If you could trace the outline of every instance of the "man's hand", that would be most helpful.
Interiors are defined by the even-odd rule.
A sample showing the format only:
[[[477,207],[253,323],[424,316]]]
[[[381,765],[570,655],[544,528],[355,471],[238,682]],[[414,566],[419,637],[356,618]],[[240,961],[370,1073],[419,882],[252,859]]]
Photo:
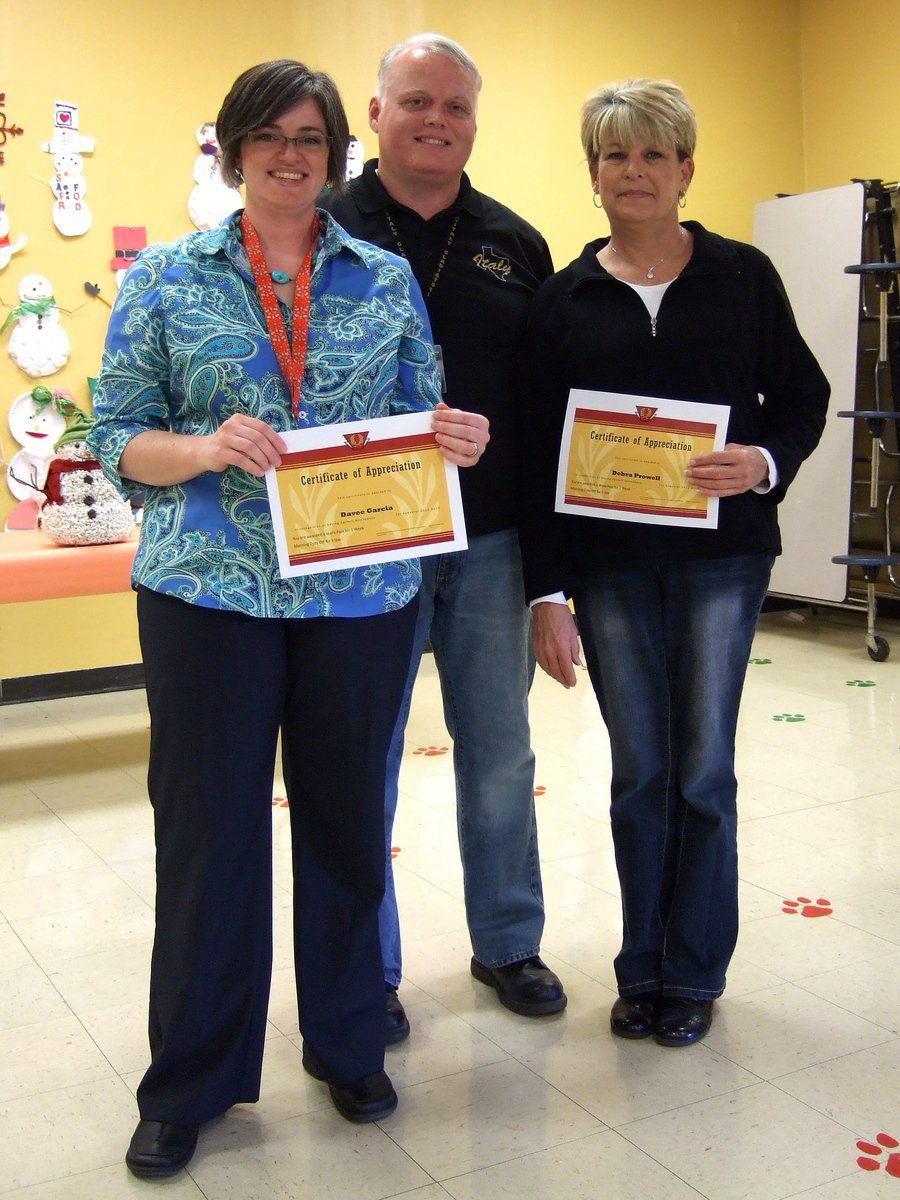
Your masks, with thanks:
[[[490,438],[488,419],[481,415],[451,408],[441,402],[434,411],[432,425],[442,456],[459,467],[473,467],[479,460]]]

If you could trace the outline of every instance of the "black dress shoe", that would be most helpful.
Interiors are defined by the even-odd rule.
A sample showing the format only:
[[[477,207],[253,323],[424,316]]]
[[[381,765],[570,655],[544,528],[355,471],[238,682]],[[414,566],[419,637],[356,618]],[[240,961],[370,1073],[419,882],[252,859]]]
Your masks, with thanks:
[[[198,1140],[199,1124],[188,1125],[146,1120],[140,1120],[131,1140],[125,1159],[128,1169],[137,1177],[149,1179],[160,1179],[173,1175],[186,1166],[194,1154]]]
[[[663,997],[658,1018],[653,1031],[655,1041],[662,1046],[678,1047],[694,1043],[705,1037],[711,1027],[713,1011],[713,1002],[680,997]]]
[[[653,992],[618,998],[613,1005],[610,1016],[610,1024],[613,1034],[623,1038],[636,1040],[648,1037],[652,1034],[659,1014],[661,994]]]
[[[396,989],[386,985],[386,1012],[387,1020],[386,1041],[387,1045],[396,1045],[408,1038],[410,1031],[410,1024]]]
[[[383,1070],[349,1083],[332,1083],[327,1078],[322,1065],[304,1044],[302,1054],[302,1066],[314,1078],[327,1083],[333,1103],[342,1116],[353,1123],[364,1123],[376,1121],[389,1116],[397,1108],[398,1098],[389,1078]]]
[[[495,989],[502,1004],[514,1013],[527,1016],[538,1016],[560,1012],[566,1007],[567,999],[560,980],[537,955],[524,960],[499,967],[487,967],[473,957],[471,961],[471,973],[479,981]]]

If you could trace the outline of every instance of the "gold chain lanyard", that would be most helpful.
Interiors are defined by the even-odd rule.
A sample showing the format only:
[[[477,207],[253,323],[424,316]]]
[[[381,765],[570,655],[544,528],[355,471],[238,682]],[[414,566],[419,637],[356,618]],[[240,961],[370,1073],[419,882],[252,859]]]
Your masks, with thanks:
[[[436,270],[424,296],[426,302],[431,295],[437,283],[448,256],[460,218],[461,214],[457,213],[452,224],[448,238]],[[404,248],[394,221],[389,210],[385,207],[384,211],[386,219],[400,255],[409,261],[409,257]]]

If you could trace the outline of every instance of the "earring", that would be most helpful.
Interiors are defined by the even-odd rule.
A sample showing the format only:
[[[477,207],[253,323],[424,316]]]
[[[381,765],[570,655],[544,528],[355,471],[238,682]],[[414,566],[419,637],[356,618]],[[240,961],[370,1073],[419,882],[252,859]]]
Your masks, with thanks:
[[[602,210],[603,206],[602,202],[598,203],[598,194],[595,190],[592,194],[592,200],[593,206],[597,209]]]
[[[683,191],[678,194],[678,207],[684,209],[686,206],[686,192]]]

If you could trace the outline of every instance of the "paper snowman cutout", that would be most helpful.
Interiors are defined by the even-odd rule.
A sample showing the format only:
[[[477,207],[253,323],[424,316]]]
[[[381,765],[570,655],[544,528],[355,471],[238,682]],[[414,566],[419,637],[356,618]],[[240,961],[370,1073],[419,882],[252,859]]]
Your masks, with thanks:
[[[54,194],[52,217],[55,226],[63,236],[80,236],[90,228],[92,220],[90,211],[84,198],[87,188],[83,175],[83,154],[94,150],[94,139],[81,136],[78,132],[78,108],[74,105],[58,101],[54,105],[54,132],[49,142],[42,143],[41,149],[53,155],[54,173],[49,182]]]
[[[8,490],[18,500],[33,499],[43,491],[49,463],[55,454],[55,443],[65,430],[67,423],[58,406],[59,398],[68,394],[61,391],[52,392],[44,385],[38,385],[32,391],[23,393],[14,400],[10,408],[8,419],[11,434],[21,448],[11,459],[6,472]]]
[[[51,375],[63,367],[70,356],[70,342],[60,323],[59,309],[53,296],[51,282],[40,274],[29,274],[22,278],[18,290],[20,302],[9,314],[0,331],[1,334],[15,320],[15,324],[9,339],[8,351],[14,363],[29,376],[40,377]]]
[[[196,139],[202,150],[194,161],[193,176],[195,185],[188,198],[188,213],[193,224],[200,230],[206,230],[214,227],[243,204],[240,192],[225,183],[221,174],[221,153],[216,134],[214,123],[206,122],[196,129]]]
[[[349,181],[361,175],[363,171],[365,154],[363,144],[355,135],[351,135],[348,145],[346,160],[345,180]]]
[[[114,273],[117,289],[121,286],[122,280],[128,269],[137,258],[140,252],[147,247],[146,227],[136,227],[114,226],[113,233],[115,256],[110,262],[110,267]]]
[[[21,235],[12,243],[10,236],[10,222],[4,204],[0,201],[0,272],[8,265],[12,256],[23,248],[27,240],[25,236]]]

